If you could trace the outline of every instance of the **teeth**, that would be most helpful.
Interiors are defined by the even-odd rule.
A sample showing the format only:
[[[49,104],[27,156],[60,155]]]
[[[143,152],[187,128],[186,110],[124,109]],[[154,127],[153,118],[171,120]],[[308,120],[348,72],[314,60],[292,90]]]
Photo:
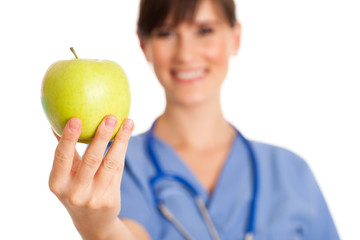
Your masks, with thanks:
[[[202,70],[196,70],[196,71],[180,72],[176,72],[175,75],[178,79],[179,78],[185,80],[195,79],[203,76],[204,75],[204,71]]]

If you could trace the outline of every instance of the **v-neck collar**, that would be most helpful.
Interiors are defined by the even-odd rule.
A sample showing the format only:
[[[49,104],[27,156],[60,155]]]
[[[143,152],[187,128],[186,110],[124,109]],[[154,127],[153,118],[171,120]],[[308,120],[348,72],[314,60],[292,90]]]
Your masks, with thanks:
[[[228,195],[234,191],[231,191],[234,186],[231,182],[239,182],[234,178],[234,174],[230,173],[235,170],[240,168],[244,161],[248,156],[247,150],[239,136],[237,134],[232,143],[232,145],[220,173],[212,193],[211,195],[199,180],[174,149],[168,144],[156,136],[153,136],[155,150],[157,153],[158,160],[163,170],[180,175],[192,184],[197,190],[211,212],[212,205],[217,205],[216,202],[223,202],[224,198],[232,198]]]

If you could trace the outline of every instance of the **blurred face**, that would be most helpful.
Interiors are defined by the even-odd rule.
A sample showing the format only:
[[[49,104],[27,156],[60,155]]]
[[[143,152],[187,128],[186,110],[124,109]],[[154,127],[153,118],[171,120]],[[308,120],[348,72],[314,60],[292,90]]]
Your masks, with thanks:
[[[188,105],[199,103],[215,98],[219,98],[221,85],[225,78],[228,69],[229,59],[231,56],[236,54],[239,47],[240,37],[240,26],[238,23],[232,28],[210,0],[202,0],[192,22],[182,22],[178,26],[174,27],[171,22],[171,17],[159,28],[154,30],[150,37],[141,40],[141,46],[148,61],[152,63],[156,75],[166,93],[167,101]]]

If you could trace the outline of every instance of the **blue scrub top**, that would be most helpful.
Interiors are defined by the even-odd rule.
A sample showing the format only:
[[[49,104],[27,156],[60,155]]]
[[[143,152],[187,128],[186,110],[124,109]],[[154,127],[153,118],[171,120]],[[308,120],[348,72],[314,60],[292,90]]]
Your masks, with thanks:
[[[312,173],[305,161],[295,154],[282,148],[256,142],[250,141],[254,148],[257,158],[259,180],[254,240],[290,240],[301,239],[328,240],[339,239],[335,226],[321,192]],[[206,204],[207,208],[221,239],[230,240],[244,239],[248,223],[253,183],[252,166],[248,151],[238,135],[234,141],[231,149],[212,194],[209,194],[191,171],[169,145],[155,137],[154,147],[160,164],[164,170],[178,174],[191,183],[198,191]],[[130,138],[121,187],[121,207],[120,218],[129,218],[142,224],[153,240],[162,239],[176,240],[184,238],[173,225],[162,216],[155,205],[149,181],[156,173],[153,163],[148,154],[144,134]],[[195,239],[203,240],[212,239],[190,192],[177,182],[163,180],[156,185],[156,192]]]

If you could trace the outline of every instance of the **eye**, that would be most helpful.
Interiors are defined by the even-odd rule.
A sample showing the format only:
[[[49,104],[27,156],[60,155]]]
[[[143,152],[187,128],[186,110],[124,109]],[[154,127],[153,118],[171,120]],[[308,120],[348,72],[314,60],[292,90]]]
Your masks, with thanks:
[[[156,31],[155,36],[159,38],[167,38],[173,35],[175,33],[171,30],[163,29],[159,29],[161,30]]]
[[[210,27],[200,27],[198,31],[198,34],[202,36],[208,35],[214,32],[214,29]]]

